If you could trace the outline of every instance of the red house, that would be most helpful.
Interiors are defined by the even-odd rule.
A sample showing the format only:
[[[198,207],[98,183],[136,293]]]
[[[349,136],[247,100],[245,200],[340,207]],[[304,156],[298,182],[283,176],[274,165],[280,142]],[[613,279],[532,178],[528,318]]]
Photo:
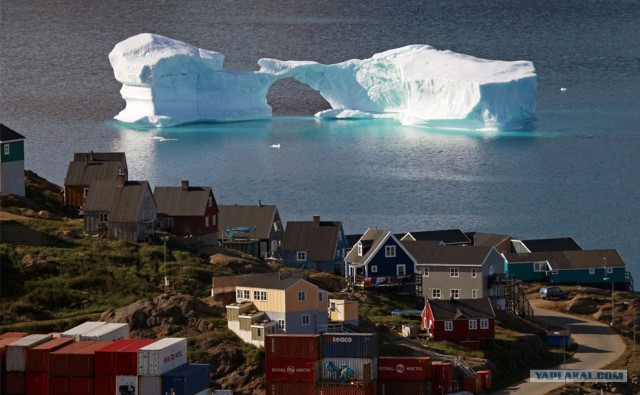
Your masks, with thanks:
[[[446,340],[455,341],[470,347],[483,347],[487,339],[493,339],[495,335],[495,312],[488,298],[480,299],[426,300],[425,306],[423,310],[421,328],[425,330],[432,340]]]

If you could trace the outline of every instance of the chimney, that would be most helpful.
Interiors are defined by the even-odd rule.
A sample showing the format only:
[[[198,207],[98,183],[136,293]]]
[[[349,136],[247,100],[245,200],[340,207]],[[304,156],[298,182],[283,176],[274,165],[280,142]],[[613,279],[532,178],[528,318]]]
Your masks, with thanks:
[[[89,160],[89,162],[93,162],[94,158],[93,160],[94,154],[93,156],[93,151],[91,150],[89,154],[88,162]]]
[[[125,183],[125,175],[120,173],[116,175],[116,186],[121,187],[123,187]]]
[[[262,207],[262,203],[260,199],[258,205],[260,207]]]
[[[181,181],[181,187],[182,191],[188,191],[189,187],[189,182],[188,180],[185,180]]]
[[[314,215],[313,218],[313,225],[315,226],[319,226],[320,222],[320,216],[318,215]]]

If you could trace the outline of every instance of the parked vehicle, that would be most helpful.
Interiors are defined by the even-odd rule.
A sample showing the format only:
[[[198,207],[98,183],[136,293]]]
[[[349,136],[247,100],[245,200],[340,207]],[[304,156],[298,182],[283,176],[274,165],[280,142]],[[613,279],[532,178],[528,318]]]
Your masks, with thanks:
[[[550,287],[544,287],[540,290],[539,294],[542,299],[570,299],[570,294],[568,291],[560,289],[559,287],[552,286]]]

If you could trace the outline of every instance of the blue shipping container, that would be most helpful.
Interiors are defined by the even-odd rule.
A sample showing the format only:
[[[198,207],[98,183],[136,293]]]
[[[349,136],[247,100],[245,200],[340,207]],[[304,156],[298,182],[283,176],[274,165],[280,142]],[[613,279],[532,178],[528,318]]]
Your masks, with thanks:
[[[322,335],[322,356],[327,357],[369,358],[377,358],[378,354],[378,338],[376,333],[326,333]]]
[[[210,383],[210,370],[208,364],[187,364],[176,368],[162,375],[162,394],[171,394],[172,389],[175,395],[194,395],[208,388]]]

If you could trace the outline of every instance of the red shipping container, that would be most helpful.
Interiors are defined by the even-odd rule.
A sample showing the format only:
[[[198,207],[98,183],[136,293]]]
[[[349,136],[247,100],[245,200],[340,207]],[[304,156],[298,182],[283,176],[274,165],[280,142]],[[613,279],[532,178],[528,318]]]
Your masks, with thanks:
[[[365,385],[336,384],[327,384],[325,383],[321,386],[316,386],[315,394],[318,395],[374,395],[376,390],[376,385],[374,381]]]
[[[488,390],[492,388],[492,372],[489,370],[483,370],[481,371],[477,371],[476,373],[481,379],[481,383],[482,387],[484,390]]]
[[[432,362],[433,370],[433,375],[432,377],[434,382],[443,383],[450,383],[453,379],[453,371],[454,369],[452,364],[448,362],[436,361]]]
[[[377,379],[381,381],[427,381],[431,380],[432,374],[432,363],[430,357],[378,357],[378,374]]]
[[[434,382],[436,381],[432,382],[432,394],[435,395],[444,395],[453,392],[453,387],[452,382],[445,383],[439,382]]]
[[[265,385],[265,395],[315,395],[315,386],[313,383],[293,382],[269,382],[267,381]]]
[[[73,365],[72,358],[73,353],[94,343],[95,342],[83,341],[78,341],[68,345],[49,354],[49,372],[50,376],[71,376],[72,368]]]
[[[10,338],[20,338],[29,335],[29,333],[23,332],[6,332],[1,335],[0,336],[0,341],[1,339]]]
[[[138,350],[141,348],[156,342],[156,340],[144,339],[137,342],[116,352],[116,362],[115,375],[129,375],[136,376],[138,373]]]
[[[278,381],[301,382],[315,382],[320,374],[319,369],[319,360],[287,359],[266,359],[265,368],[265,377],[267,381]]]
[[[112,342],[96,342],[72,353],[71,357],[72,365],[71,376],[80,377],[93,377],[95,368],[94,367],[94,355],[96,351],[103,348]]]
[[[479,376],[468,376],[463,378],[463,389],[464,391],[468,391],[474,393],[480,392],[482,389],[482,384],[481,377]]]
[[[71,390],[74,395],[94,395],[94,381],[93,377],[71,377]]]
[[[420,382],[403,382],[379,381],[377,387],[377,395],[432,395],[432,386],[430,381]]]
[[[116,393],[116,389],[115,385],[116,383],[116,379],[115,375],[96,375],[94,378],[94,395],[113,395]]]
[[[278,334],[266,335],[265,346],[266,359],[295,359],[318,360],[321,358],[321,336],[312,334],[304,335]]]
[[[5,372],[4,381],[4,390],[3,394],[8,395],[24,395],[26,391],[26,383],[25,372]]]
[[[71,388],[71,377],[65,376],[59,377],[50,377],[49,384],[49,395],[73,395]]]
[[[70,338],[57,338],[32,348],[26,350],[26,371],[31,372],[49,372],[49,354],[67,345],[72,343],[74,339]]]
[[[26,372],[26,395],[40,395],[49,393],[49,377],[48,372]]]
[[[95,352],[94,357],[94,375],[115,375],[116,359],[116,352],[140,341],[139,339],[124,339],[115,341],[103,348]]]

